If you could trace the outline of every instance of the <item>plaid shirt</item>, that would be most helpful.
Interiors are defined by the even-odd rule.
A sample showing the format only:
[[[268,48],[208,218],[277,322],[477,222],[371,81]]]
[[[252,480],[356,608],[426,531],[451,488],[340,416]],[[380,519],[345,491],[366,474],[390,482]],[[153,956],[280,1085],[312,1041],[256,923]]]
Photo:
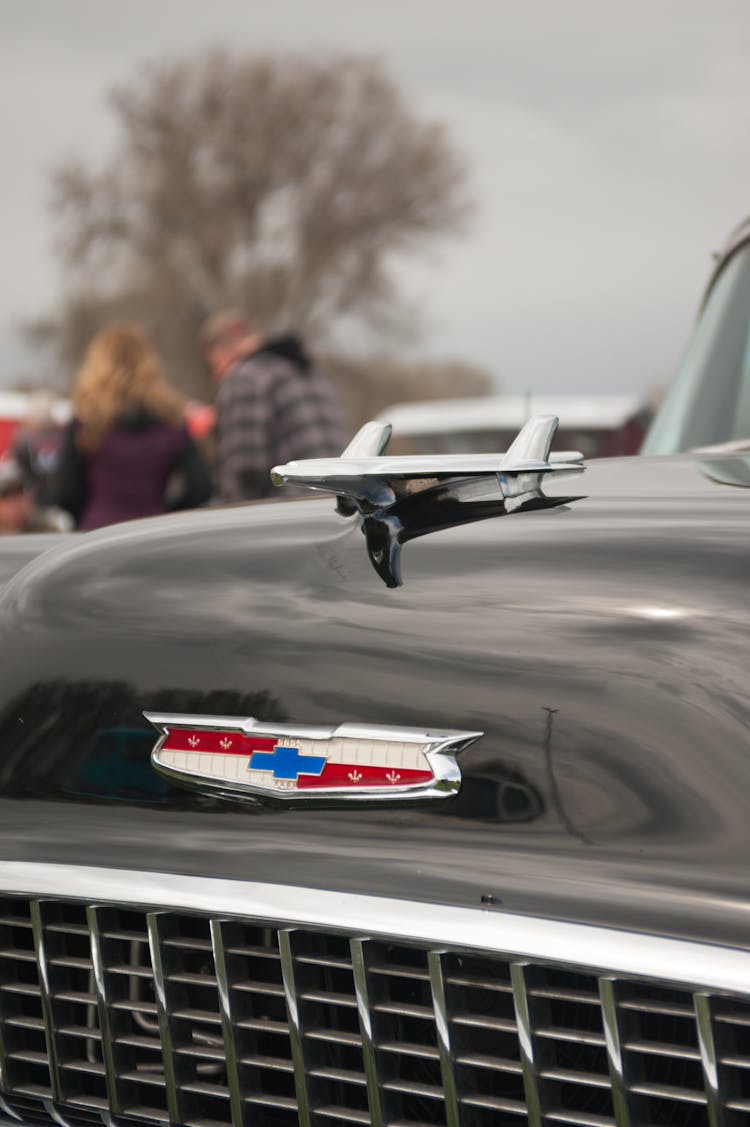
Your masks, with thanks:
[[[297,459],[338,456],[346,445],[341,416],[333,389],[327,380],[315,371],[303,372],[284,358],[267,353],[258,353],[237,362],[221,382],[216,399],[217,431],[218,485],[222,501],[233,502],[261,498],[271,494],[270,468]],[[292,490],[286,485],[282,495],[289,496]]]

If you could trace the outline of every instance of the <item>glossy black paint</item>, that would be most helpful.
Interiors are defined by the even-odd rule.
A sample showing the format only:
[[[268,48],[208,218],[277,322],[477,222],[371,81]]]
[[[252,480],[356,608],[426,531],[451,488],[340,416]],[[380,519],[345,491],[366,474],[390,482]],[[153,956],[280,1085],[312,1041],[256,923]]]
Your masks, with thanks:
[[[496,903],[507,909],[745,944],[747,940],[750,765],[748,557],[750,545],[750,475],[744,458],[611,460],[592,464],[575,486],[584,497],[569,505],[451,528],[412,543],[404,560],[404,588],[387,590],[370,566],[358,520],[336,515],[331,500],[258,505],[141,522],[75,538],[39,557],[7,584],[0,605],[0,858],[96,864],[273,881],[464,904]],[[301,723],[365,722],[482,729],[486,736],[460,757],[465,780],[459,798],[435,808],[257,809],[171,790],[157,780],[146,764],[153,737],[142,710],[234,714]]]
[[[20,569],[37,556],[53,547],[66,541],[68,537],[64,535],[44,533],[28,535],[8,535],[0,538],[0,587],[14,576]]]
[[[461,483],[453,482],[436,486],[399,499],[395,504],[364,516],[362,530],[366,539],[368,554],[375,571],[388,587],[395,588],[402,585],[401,549],[404,544],[419,537],[480,520],[510,515],[504,499],[490,500],[469,500],[462,498]],[[575,497],[548,498],[539,491],[518,506],[517,513],[558,507],[579,499]]]

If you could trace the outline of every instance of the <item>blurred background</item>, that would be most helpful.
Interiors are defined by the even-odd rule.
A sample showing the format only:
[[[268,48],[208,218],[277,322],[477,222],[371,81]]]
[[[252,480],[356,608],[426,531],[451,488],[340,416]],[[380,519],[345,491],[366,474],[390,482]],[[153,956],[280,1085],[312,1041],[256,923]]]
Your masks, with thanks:
[[[402,401],[500,393],[515,398],[508,429],[528,413],[533,397],[577,396],[585,416],[595,396],[619,396],[623,423],[657,395],[675,369],[710,266],[710,252],[749,209],[750,13],[744,0],[607,3],[591,0],[520,5],[500,0],[378,0],[280,0],[263,5],[242,0],[129,0],[127,6],[93,0],[3,0],[0,126],[5,155],[0,230],[4,268],[0,277],[0,392],[48,388],[64,399],[91,335],[113,319],[131,318],[146,326],[166,360],[170,381],[198,403],[211,402],[211,388],[196,340],[201,321],[217,306],[240,306],[262,333],[299,330],[344,398],[352,425]]]

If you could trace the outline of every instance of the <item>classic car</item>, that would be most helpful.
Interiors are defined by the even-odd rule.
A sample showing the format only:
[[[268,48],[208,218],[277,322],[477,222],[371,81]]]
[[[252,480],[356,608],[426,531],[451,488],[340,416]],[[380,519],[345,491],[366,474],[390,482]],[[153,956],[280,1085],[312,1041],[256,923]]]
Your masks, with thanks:
[[[750,501],[748,460],[750,224],[735,235],[719,260],[686,360],[647,440],[650,456],[588,461],[553,446],[554,419],[532,419],[505,454],[388,456],[386,425],[371,423],[338,459],[276,467],[273,479],[310,487],[312,498],[182,514],[7,548],[0,621],[0,1122],[8,1124],[333,1127],[337,1124],[547,1127],[734,1126],[750,1122],[750,691]]]

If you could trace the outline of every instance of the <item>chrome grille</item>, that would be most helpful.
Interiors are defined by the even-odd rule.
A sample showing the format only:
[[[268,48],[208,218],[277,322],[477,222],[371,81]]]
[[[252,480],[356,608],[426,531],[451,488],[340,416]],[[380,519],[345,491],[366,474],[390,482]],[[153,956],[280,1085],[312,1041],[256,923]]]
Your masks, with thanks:
[[[13,896],[0,899],[0,1122],[134,1125],[172,1123],[182,1127],[386,1125],[393,1127],[486,1127],[503,1123],[513,1127],[635,1127],[640,1124],[680,1127],[740,1127],[750,1116],[750,999],[724,992],[563,965],[541,959],[365,935],[332,927],[328,930],[188,912]]]

